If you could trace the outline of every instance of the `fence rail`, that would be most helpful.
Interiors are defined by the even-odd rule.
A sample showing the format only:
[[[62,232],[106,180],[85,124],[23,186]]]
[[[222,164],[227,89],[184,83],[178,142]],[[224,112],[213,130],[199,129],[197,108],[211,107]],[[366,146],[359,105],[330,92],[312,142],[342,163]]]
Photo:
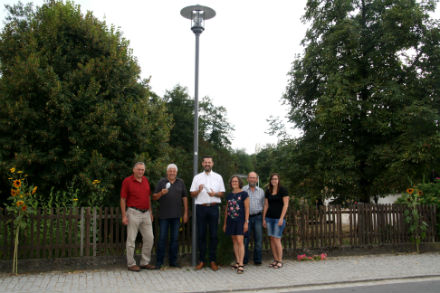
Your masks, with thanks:
[[[283,245],[286,250],[329,248],[340,247],[358,247],[388,244],[396,245],[410,243],[410,237],[407,224],[404,219],[405,206],[400,205],[355,205],[348,208],[343,208],[339,206],[322,206],[318,208],[290,209],[286,217],[287,225],[283,234]],[[30,224],[20,237],[19,252],[19,258],[50,258],[67,257],[123,255],[125,251],[126,228],[122,225],[120,209],[115,207],[97,208],[64,208],[39,210],[30,220]],[[0,212],[0,259],[11,259],[14,245],[14,236],[13,225],[9,217],[4,210]],[[434,242],[438,240],[436,233],[436,207],[432,205],[419,206],[420,218],[428,224],[424,242]],[[191,220],[187,223],[182,225],[179,234],[180,248],[180,255],[191,254]],[[264,249],[269,249],[268,238],[264,237]],[[159,232],[157,220],[153,226],[155,235]]]

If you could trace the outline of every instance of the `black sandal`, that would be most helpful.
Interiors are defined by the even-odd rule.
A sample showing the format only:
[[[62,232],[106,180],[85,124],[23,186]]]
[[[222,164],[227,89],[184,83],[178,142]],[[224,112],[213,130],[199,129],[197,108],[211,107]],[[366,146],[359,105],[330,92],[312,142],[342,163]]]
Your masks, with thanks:
[[[230,266],[234,269],[238,269],[239,265],[239,263],[237,262],[234,264]]]
[[[269,266],[271,268],[273,268],[277,265],[278,261],[274,260],[273,261]]]
[[[244,266],[243,265],[239,265],[237,269],[237,274],[241,274],[244,273]]]
[[[276,262],[278,263],[274,266],[272,267],[275,269],[281,269],[283,267],[283,263],[279,261]]]

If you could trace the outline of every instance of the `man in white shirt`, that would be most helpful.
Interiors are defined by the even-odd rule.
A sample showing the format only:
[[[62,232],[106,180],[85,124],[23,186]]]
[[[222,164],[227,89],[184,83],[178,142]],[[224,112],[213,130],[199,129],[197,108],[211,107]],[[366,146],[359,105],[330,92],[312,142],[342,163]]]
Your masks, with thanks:
[[[218,240],[217,237],[217,231],[221,198],[224,194],[225,188],[222,176],[212,170],[214,163],[211,156],[204,156],[202,159],[203,172],[196,175],[193,180],[190,190],[191,195],[194,199],[195,197],[197,229],[197,236],[199,252],[199,262],[195,269],[199,270],[202,269],[205,264],[206,248],[207,250],[206,239],[206,231],[209,226],[210,243],[209,252],[210,268],[215,271],[219,269],[216,263],[216,252]]]

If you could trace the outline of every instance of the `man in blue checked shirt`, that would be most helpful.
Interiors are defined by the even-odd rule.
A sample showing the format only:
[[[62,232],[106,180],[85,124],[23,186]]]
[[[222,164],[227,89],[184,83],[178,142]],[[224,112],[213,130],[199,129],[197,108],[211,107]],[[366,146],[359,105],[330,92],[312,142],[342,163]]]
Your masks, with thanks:
[[[258,176],[256,172],[250,172],[247,178],[248,184],[241,189],[249,194],[250,202],[250,213],[249,218],[248,233],[245,234],[245,251],[244,264],[248,264],[248,249],[249,245],[250,237],[253,237],[254,241],[254,245],[253,258],[255,265],[262,265],[262,242],[263,234],[262,219],[262,215],[264,204],[265,195],[263,190],[257,186]]]

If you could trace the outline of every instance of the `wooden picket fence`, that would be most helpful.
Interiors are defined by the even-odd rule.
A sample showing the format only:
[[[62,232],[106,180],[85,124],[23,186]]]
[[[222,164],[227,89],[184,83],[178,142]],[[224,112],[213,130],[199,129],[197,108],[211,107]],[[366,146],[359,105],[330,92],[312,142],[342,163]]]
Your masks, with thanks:
[[[400,205],[354,205],[348,208],[343,208],[339,206],[323,206],[316,208],[289,209],[286,217],[287,225],[283,235],[283,245],[286,250],[320,249],[340,247],[362,247],[379,246],[385,244],[399,245],[410,243],[410,237],[404,217],[405,206]],[[38,210],[36,215],[31,217],[29,228],[24,231],[20,237],[19,252],[19,258],[54,258],[92,256],[120,256],[125,254],[126,227],[122,225],[120,209],[115,207],[105,208],[88,208],[65,208]],[[14,245],[13,226],[4,209],[0,214],[0,259],[11,259]],[[424,242],[435,242],[439,240],[436,231],[436,207],[432,205],[419,206],[421,217],[428,225]],[[181,255],[191,254],[191,220],[187,223],[181,226],[179,238]],[[154,234],[158,235],[158,221],[154,221]],[[264,237],[264,249],[269,250],[268,238]]]
[[[318,208],[307,208],[290,212],[287,219],[290,223],[283,234],[283,244],[286,249],[311,249],[345,247],[363,247],[378,246],[386,244],[398,245],[410,243],[411,239],[406,221],[404,216],[405,206],[387,204],[381,205],[365,204],[359,204],[344,209],[339,206],[322,206]],[[438,241],[438,236],[436,232],[437,221],[436,208],[434,205],[425,205],[419,207],[419,212],[421,216],[421,220],[425,221],[428,225],[424,242],[434,242]]]

